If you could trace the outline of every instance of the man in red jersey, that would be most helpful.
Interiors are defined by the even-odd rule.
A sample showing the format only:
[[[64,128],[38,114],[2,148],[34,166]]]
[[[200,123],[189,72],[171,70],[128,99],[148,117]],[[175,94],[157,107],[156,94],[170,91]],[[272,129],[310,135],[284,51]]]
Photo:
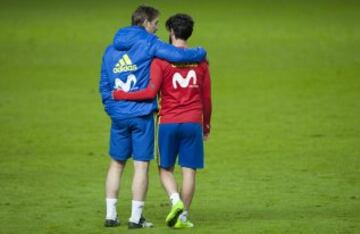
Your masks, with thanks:
[[[172,205],[171,211],[166,218],[166,224],[171,227],[178,228],[186,228],[195,226],[187,219],[189,209],[191,204],[195,189],[195,182],[196,170],[204,167],[204,160],[203,139],[206,140],[210,132],[211,100],[210,78],[207,60],[200,63],[174,64],[158,59],[154,59],[151,66],[151,72],[150,81],[146,89],[135,92],[131,92],[127,93],[120,90],[114,91],[113,98],[117,100],[136,100],[153,99],[160,90],[159,131],[159,146],[160,160],[159,164],[161,181],[170,198]],[[170,41],[175,47],[187,48],[187,40],[192,34],[194,22],[190,16],[183,14],[177,14],[167,19],[166,26],[170,34]],[[182,168],[183,180],[181,198],[178,192],[176,181],[173,173],[177,155],[179,155],[179,163]]]

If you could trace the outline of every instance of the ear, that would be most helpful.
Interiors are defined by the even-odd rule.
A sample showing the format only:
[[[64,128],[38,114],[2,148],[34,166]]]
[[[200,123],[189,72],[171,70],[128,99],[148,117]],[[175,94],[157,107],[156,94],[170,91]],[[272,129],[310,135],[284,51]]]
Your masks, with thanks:
[[[143,23],[143,27],[147,28],[150,22],[146,19],[145,19]]]
[[[170,29],[170,34],[171,36],[175,36],[174,30],[172,29]]]

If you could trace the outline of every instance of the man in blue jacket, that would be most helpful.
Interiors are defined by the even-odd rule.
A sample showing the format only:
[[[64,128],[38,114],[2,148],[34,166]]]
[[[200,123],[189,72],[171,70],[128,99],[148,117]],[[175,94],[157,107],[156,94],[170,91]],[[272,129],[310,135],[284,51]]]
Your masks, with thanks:
[[[134,175],[132,185],[132,211],[128,224],[128,228],[140,228],[153,227],[152,223],[146,221],[142,214],[148,186],[149,161],[153,159],[154,137],[154,126],[153,113],[157,108],[156,100],[138,102],[130,101],[115,101],[112,97],[112,91],[119,89],[130,92],[145,88],[149,82],[150,66],[152,59],[156,57],[175,62],[197,62],[203,60],[207,54],[203,48],[185,49],[177,48],[161,41],[155,36],[159,19],[159,11],[149,6],[139,6],[132,15],[132,26],[123,28],[116,33],[113,44],[107,47],[104,54],[101,71],[100,90],[104,107],[112,122],[110,133],[110,152],[111,160],[106,180],[106,212],[105,227],[119,226],[120,222],[117,216],[116,206],[121,178],[127,159],[132,157],[134,162]]]

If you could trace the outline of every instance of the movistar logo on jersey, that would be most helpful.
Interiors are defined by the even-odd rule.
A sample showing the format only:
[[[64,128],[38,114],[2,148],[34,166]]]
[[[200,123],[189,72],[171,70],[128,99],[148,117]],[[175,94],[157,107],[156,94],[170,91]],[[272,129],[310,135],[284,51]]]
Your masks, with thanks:
[[[121,59],[120,58],[118,62],[113,69],[113,73],[119,73],[129,71],[133,71],[137,70],[137,68],[136,64],[132,64],[132,62],[128,55],[126,54],[124,54]]]
[[[131,88],[135,86],[137,81],[136,76],[132,74],[131,74],[129,75],[128,76],[126,82],[123,82],[121,79],[117,78],[115,79],[115,83],[114,88],[116,89],[120,89],[124,91],[125,92],[129,92]]]
[[[196,74],[194,70],[190,70],[185,78],[179,73],[176,73],[173,75],[172,82],[174,88],[177,89],[178,85],[183,88],[189,87],[190,82],[192,79],[192,85],[190,85],[191,88],[195,88],[198,87],[197,82],[197,78]]]

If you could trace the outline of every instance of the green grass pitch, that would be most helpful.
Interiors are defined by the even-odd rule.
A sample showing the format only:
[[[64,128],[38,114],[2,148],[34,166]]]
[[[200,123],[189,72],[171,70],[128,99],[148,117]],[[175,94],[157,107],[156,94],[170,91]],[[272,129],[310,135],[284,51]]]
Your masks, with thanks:
[[[198,172],[197,189],[191,212],[191,219],[197,226],[192,230],[175,231],[165,227],[164,220],[169,208],[166,194],[160,186],[155,163],[151,165],[150,186],[144,214],[157,226],[151,230],[139,230],[131,233],[315,233],[360,233],[360,4],[356,1],[226,1],[160,1],[146,1],[161,10],[159,37],[167,41],[164,22],[171,14],[182,12],[191,14],[195,20],[195,31],[189,42],[192,46],[201,45],[207,49],[212,77],[213,108],[212,133],[206,145],[206,168]],[[0,17],[0,233],[128,233],[126,225],[113,229],[104,229],[104,181],[109,159],[107,155],[110,122],[103,109],[98,91],[99,73],[102,53],[118,28],[129,24],[131,13],[141,1],[7,1],[1,1]],[[120,218],[125,224],[130,214],[132,163],[128,162],[117,207]]]

